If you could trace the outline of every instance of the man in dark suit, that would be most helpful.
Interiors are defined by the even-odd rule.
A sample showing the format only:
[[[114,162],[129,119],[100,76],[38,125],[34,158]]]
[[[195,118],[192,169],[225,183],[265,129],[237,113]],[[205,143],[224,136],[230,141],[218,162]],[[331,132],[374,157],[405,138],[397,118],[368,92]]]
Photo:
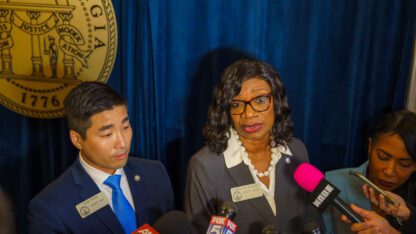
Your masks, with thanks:
[[[79,158],[64,173],[33,198],[29,206],[29,233],[130,233],[145,223],[152,223],[161,216],[173,208],[173,194],[169,178],[164,167],[160,162],[128,157],[131,143],[132,131],[129,121],[125,100],[107,85],[96,82],[84,82],[74,89],[67,97],[64,102],[70,133],[70,138],[75,147],[79,149]]]

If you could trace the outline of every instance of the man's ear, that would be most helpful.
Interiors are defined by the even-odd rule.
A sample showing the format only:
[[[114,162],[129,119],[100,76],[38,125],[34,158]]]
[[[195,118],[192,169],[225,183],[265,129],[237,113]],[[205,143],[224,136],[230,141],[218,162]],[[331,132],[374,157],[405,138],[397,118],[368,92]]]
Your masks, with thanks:
[[[71,141],[76,148],[80,150],[82,150],[82,145],[83,139],[79,133],[73,130],[70,130],[69,134],[70,136]]]

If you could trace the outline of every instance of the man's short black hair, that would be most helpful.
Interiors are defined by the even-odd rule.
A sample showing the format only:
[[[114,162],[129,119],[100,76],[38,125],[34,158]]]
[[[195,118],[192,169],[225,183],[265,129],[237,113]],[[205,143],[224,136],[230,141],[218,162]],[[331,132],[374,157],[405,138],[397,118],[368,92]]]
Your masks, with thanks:
[[[118,106],[126,106],[126,102],[125,99],[109,86],[105,83],[87,81],[82,83],[72,90],[67,96],[64,101],[64,106],[68,123],[69,129],[75,131],[80,134],[82,138],[86,139],[86,131],[91,125],[90,117],[95,114],[108,110],[110,110]]]

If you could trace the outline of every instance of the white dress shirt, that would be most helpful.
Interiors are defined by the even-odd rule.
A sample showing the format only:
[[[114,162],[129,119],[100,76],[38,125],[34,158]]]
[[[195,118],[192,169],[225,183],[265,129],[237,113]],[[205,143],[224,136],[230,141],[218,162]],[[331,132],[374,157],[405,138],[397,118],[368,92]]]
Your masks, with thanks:
[[[272,153],[277,159],[274,165],[272,170],[269,175],[269,180],[270,180],[268,188],[259,180],[253,169],[248,166],[248,162],[244,159],[243,155],[245,150],[241,142],[238,138],[237,132],[233,129],[230,129],[231,134],[228,142],[228,146],[224,153],[225,163],[227,168],[231,168],[243,162],[247,165],[255,182],[255,183],[259,184],[267,201],[273,212],[276,216],[277,209],[274,197],[275,192],[276,178],[276,165],[280,159],[282,155],[282,153],[287,155],[292,156],[292,154],[289,147],[280,145],[271,149]]]
[[[109,205],[114,212],[112,201],[112,188],[105,184],[104,185],[104,181],[112,174],[109,174],[98,169],[93,167],[86,162],[81,155],[81,153],[79,153],[79,159],[82,166],[98,187],[100,191],[104,192],[105,195],[109,201]],[[120,168],[116,170],[114,174],[118,174],[121,175],[120,186],[123,193],[126,198],[134,210],[135,210],[135,208],[131,193],[127,179],[124,171],[123,168]]]

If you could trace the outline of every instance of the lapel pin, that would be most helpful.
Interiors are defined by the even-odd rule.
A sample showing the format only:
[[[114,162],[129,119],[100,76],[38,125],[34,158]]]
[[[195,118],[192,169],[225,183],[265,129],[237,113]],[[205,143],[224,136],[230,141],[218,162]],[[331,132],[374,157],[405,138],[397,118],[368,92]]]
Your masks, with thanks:
[[[141,179],[139,175],[135,175],[134,178],[134,180],[137,182],[141,180],[139,179]]]
[[[291,161],[287,156],[285,159],[286,164],[290,164],[291,162]]]

